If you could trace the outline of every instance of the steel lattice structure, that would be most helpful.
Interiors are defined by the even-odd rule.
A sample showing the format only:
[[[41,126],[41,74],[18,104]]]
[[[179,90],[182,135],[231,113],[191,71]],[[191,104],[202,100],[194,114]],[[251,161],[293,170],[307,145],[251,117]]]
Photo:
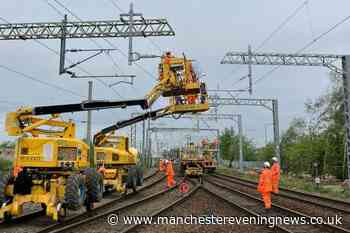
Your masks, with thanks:
[[[291,66],[318,66],[327,67],[333,70],[342,75],[343,82],[344,104],[344,109],[345,121],[347,133],[347,161],[348,179],[350,179],[350,79],[349,73],[350,71],[350,55],[332,54],[299,54],[277,53],[254,53],[249,51],[247,52],[228,52],[224,57],[221,62],[221,64],[241,64],[252,65],[275,65],[280,66],[284,65]]]
[[[278,105],[278,101],[275,99],[261,99],[247,98],[225,97],[221,97],[218,95],[210,95],[208,101],[209,99],[209,105],[212,107],[217,107],[221,105],[224,106],[233,106],[237,105],[246,106],[260,106],[265,108],[271,111],[272,113],[273,122],[274,136],[275,152],[277,157],[280,158],[280,148],[279,143],[280,139],[279,134],[279,126]]]
[[[342,69],[337,64],[344,55],[317,54],[292,54],[270,53],[260,53],[238,52],[228,52],[224,57],[221,62],[221,64],[228,64],[265,65],[274,65],[307,66],[324,66],[338,71]]]
[[[273,99],[263,99],[243,98],[225,98],[214,95],[210,96],[209,97],[209,105],[212,107],[216,107],[222,105],[236,105],[255,106],[262,106],[270,110],[272,110],[271,104],[273,101]]]
[[[134,19],[132,25],[126,20],[115,20],[72,22],[23,23],[4,24],[0,24],[0,40],[15,40],[38,39],[60,39],[64,36],[67,38],[94,38],[117,37],[122,37],[126,38],[131,36],[136,37],[163,36],[174,36],[175,32],[169,24],[166,19]]]

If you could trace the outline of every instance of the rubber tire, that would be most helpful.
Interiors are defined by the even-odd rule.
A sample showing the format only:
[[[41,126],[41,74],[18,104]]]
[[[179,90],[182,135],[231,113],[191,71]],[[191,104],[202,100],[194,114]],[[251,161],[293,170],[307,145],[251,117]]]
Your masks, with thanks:
[[[86,196],[87,191],[86,190],[86,186],[84,181],[83,176],[75,174],[77,175],[72,175],[68,177],[66,183],[64,199],[65,207],[70,210],[77,210],[85,204],[86,198],[87,194]]]
[[[127,187],[133,190],[133,192],[136,192],[137,180],[137,170],[135,166],[133,166],[128,169],[127,183]]]
[[[9,174],[4,173],[6,174],[1,174],[0,181],[0,206],[1,208],[2,204],[6,202],[7,200],[5,193],[6,187],[11,179],[13,175]]]
[[[142,186],[144,181],[143,171],[143,167],[141,166],[137,166],[136,168],[137,180],[136,185],[138,186]]]
[[[99,202],[102,200],[103,196],[104,189],[103,178],[101,174],[94,169],[92,168],[87,168],[89,169],[85,169],[84,174],[86,177],[87,196],[90,203],[91,202]]]

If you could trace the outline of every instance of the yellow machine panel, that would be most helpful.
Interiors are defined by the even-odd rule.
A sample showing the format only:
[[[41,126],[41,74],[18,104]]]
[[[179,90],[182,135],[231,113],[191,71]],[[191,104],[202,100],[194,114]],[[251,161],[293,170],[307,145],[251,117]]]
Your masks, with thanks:
[[[84,168],[89,167],[88,150],[88,145],[82,141],[78,139],[66,138],[43,138],[23,137],[18,139],[16,151],[16,158],[15,162],[17,166],[24,167],[38,167],[51,168],[49,167],[63,168],[68,166],[74,168]]]

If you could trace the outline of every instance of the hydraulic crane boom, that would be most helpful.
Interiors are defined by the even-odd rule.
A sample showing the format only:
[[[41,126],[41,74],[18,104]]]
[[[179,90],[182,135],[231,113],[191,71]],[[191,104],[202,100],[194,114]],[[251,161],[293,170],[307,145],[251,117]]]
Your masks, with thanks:
[[[98,146],[102,144],[108,136],[108,135],[112,133],[112,135],[115,131],[126,127],[137,123],[150,118],[155,119],[168,115],[173,114],[167,110],[169,109],[167,108],[164,108],[160,109],[148,112],[145,113],[129,119],[127,120],[118,121],[117,123],[111,126],[105,128],[100,131],[99,133],[95,134],[94,138],[94,142],[95,146]]]
[[[54,105],[48,106],[28,107],[20,108],[15,112],[8,112],[6,118],[6,130],[9,136],[18,136],[24,133],[31,133],[34,137],[43,134],[52,136],[69,137],[74,137],[74,123],[55,120],[54,119],[59,117],[59,113],[78,112],[93,110],[99,110],[113,108],[124,108],[128,106],[139,106],[143,109],[147,109],[147,102],[143,99],[138,100],[110,101],[99,101],[85,102],[74,104]],[[63,128],[63,131],[57,131],[38,128],[45,125],[46,126]],[[40,115],[51,115],[51,117],[47,119],[43,119],[35,116],[39,116]]]

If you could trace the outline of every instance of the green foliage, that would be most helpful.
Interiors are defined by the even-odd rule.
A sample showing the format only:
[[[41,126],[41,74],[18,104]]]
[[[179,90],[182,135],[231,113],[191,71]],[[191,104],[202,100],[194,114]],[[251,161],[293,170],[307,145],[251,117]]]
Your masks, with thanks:
[[[233,160],[239,160],[239,135],[235,133],[235,131],[231,129],[225,128],[224,132],[220,135],[220,151],[222,160],[226,160],[230,161],[230,167]],[[245,161],[249,161],[256,160],[255,147],[251,140],[250,140],[245,137],[243,137],[243,153],[244,159]]]
[[[4,171],[8,171],[10,170],[12,166],[12,162],[8,160],[5,160],[0,158],[0,172]]]
[[[7,141],[0,143],[0,150],[3,149],[7,148],[11,148],[14,149],[15,147],[15,142]]]
[[[332,84],[327,93],[318,98],[314,101],[308,101],[305,105],[306,111],[308,115],[305,119],[299,118],[294,119],[287,130],[282,133],[280,146],[281,150],[282,166],[284,172],[290,172],[299,175],[304,173],[311,174],[315,174],[315,169],[312,164],[317,162],[319,174],[324,175],[328,174],[343,179],[347,177],[346,170],[345,141],[345,132],[342,96],[342,87],[341,78],[336,76],[335,74],[331,74],[331,78]],[[269,144],[264,147],[259,149],[257,156],[259,160],[267,160],[272,153],[273,149],[273,145]]]

